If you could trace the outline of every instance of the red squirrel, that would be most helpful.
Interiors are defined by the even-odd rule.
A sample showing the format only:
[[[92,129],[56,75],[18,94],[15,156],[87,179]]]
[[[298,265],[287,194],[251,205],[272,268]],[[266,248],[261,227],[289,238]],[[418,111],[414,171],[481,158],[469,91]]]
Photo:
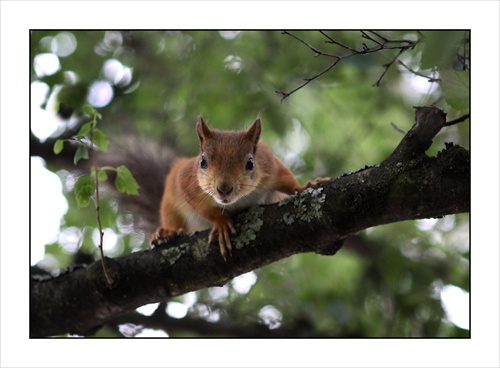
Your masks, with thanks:
[[[226,259],[226,255],[231,253],[232,246],[230,234],[237,232],[230,217],[236,212],[254,205],[269,204],[277,202],[296,192],[301,192],[307,188],[329,180],[328,178],[320,178],[303,185],[299,184],[289,169],[274,156],[269,146],[260,140],[262,119],[258,118],[246,131],[222,131],[209,128],[202,117],[199,116],[196,127],[201,153],[196,157],[178,159],[167,176],[160,211],[161,225],[151,237],[151,245],[156,246],[169,241],[186,232],[206,230],[212,227],[208,240],[209,244],[217,238],[222,256]]]

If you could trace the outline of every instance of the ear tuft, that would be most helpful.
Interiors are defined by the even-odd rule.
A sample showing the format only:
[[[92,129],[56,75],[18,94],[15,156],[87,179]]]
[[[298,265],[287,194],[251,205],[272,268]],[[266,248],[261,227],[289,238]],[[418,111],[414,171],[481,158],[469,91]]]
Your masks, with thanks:
[[[246,137],[256,146],[260,138],[261,132],[261,120],[259,116],[252,125],[247,131],[246,133]]]
[[[199,116],[198,119],[196,127],[200,144],[201,149],[206,139],[210,138],[212,134],[212,132],[206,124],[202,116]]]

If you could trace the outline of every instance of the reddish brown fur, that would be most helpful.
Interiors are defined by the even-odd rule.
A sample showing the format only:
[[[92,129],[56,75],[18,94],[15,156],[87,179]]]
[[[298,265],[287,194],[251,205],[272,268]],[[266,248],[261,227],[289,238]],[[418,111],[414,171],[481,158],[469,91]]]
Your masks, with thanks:
[[[296,180],[291,171],[276,158],[266,144],[259,141],[261,130],[261,122],[258,118],[248,130],[235,132],[210,130],[200,116],[197,125],[197,131],[200,143],[200,156],[177,160],[167,178],[160,212],[161,226],[152,237],[152,244],[157,245],[170,240],[183,231],[192,232],[206,229],[213,225],[209,238],[210,244],[217,233],[221,254],[225,257],[232,247],[229,233],[236,232],[230,216],[233,212],[252,205],[274,203],[297,191],[300,192],[314,184],[310,182],[302,186]],[[247,170],[248,159],[253,159],[253,170]],[[199,168],[203,155],[207,169]],[[318,183],[329,179],[318,179]]]

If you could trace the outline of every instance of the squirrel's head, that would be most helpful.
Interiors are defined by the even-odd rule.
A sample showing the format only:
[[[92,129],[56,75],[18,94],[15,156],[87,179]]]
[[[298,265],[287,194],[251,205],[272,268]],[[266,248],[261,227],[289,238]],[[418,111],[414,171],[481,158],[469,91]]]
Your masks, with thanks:
[[[198,182],[202,190],[213,198],[219,204],[225,206],[232,205],[245,196],[255,190],[258,183],[258,163],[255,158],[261,131],[261,121],[259,117],[246,131],[222,131],[211,129],[207,126],[203,118],[199,117],[197,124],[197,130],[200,146],[200,152],[198,164]]]

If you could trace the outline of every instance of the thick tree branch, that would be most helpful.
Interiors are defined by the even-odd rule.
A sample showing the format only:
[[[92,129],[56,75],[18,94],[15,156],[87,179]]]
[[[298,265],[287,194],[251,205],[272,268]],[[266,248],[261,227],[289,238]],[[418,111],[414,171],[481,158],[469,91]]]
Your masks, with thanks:
[[[311,252],[333,256],[340,248],[344,238],[366,228],[399,221],[435,217],[470,211],[470,158],[467,150],[449,143],[436,157],[427,157],[424,152],[431,144],[433,138],[445,124],[446,115],[435,107],[417,108],[415,124],[387,160],[379,164],[332,180],[322,187],[293,196],[278,204],[252,208],[240,214],[234,221],[239,233],[234,239],[233,255],[226,263],[215,246],[207,247],[208,231],[181,237],[171,244],[106,261],[109,269],[117,278],[117,285],[112,289],[108,289],[99,261],[86,268],[74,269],[59,276],[43,279],[31,278],[30,336],[46,336],[68,333],[85,334],[102,324],[147,303],[164,301],[172,297],[203,288],[223,285],[236,276],[298,253]]]

